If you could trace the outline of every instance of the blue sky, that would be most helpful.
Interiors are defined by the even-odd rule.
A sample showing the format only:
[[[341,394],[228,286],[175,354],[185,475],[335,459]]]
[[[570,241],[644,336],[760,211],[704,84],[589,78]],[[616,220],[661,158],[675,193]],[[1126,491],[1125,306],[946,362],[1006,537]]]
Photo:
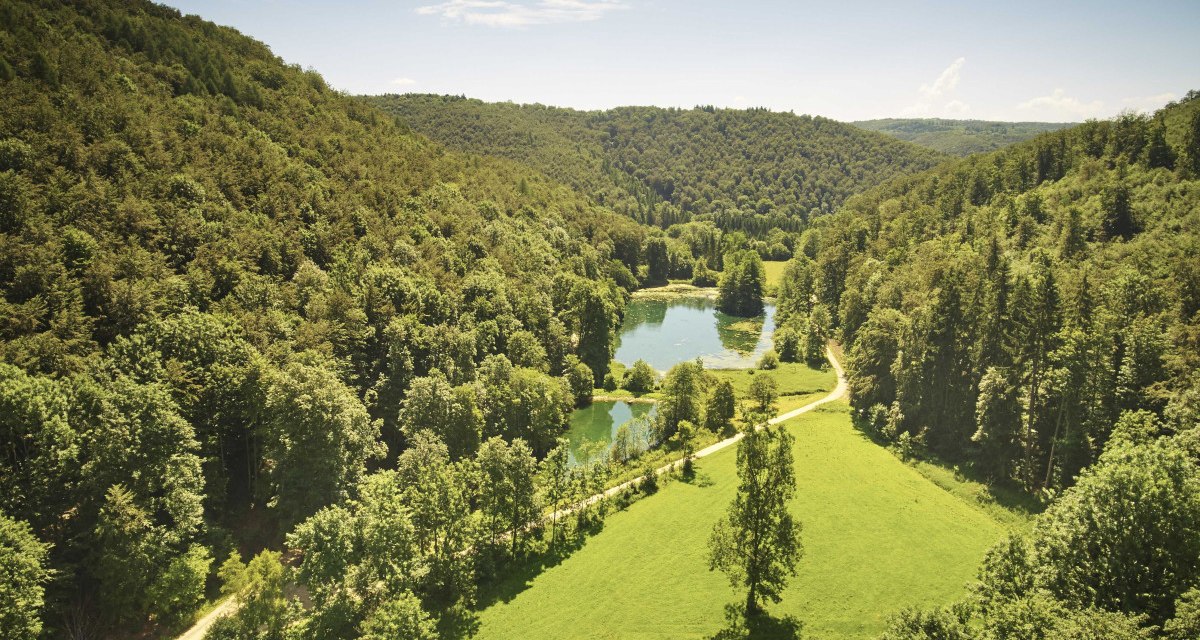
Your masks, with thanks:
[[[336,88],[353,93],[451,93],[493,101],[531,102],[588,109],[626,105],[764,107],[850,120],[880,117],[943,117],[1012,120],[1075,121],[1155,108],[1200,86],[1200,0],[1121,2],[914,2],[717,2],[706,0],[342,0],[168,0],[169,5],[237,29],[268,44],[285,61],[316,69]]]

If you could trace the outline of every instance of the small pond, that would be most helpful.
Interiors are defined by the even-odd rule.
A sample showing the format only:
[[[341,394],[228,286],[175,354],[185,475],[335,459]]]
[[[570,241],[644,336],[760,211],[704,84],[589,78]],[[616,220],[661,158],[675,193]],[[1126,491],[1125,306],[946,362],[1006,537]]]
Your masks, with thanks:
[[[771,345],[771,335],[774,329],[774,305],[767,303],[764,315],[753,318],[739,318],[716,311],[715,299],[697,296],[668,299],[634,298],[627,307],[625,318],[619,332],[614,359],[630,367],[637,359],[643,359],[658,371],[664,372],[680,362],[701,358],[706,368],[751,368]]]
[[[595,402],[588,406],[574,411],[571,416],[571,421],[567,436],[570,443],[570,463],[574,465],[586,461],[588,457],[607,452],[619,427],[632,420],[646,416],[654,416],[656,406],[652,403],[615,401],[617,402]],[[594,443],[603,442],[603,449]]]
[[[767,303],[764,315],[754,318],[737,318],[717,311],[715,301],[711,297],[689,296],[664,299],[636,297],[629,303],[619,335],[614,359],[628,367],[641,358],[662,374],[677,363],[701,358],[706,368],[751,368],[772,343],[774,305]],[[654,412],[654,404],[619,402],[598,402],[573,412],[568,433],[572,465],[585,460],[589,454],[597,455],[595,444],[588,451],[588,443],[603,442],[603,452],[607,451],[618,428],[626,422]]]

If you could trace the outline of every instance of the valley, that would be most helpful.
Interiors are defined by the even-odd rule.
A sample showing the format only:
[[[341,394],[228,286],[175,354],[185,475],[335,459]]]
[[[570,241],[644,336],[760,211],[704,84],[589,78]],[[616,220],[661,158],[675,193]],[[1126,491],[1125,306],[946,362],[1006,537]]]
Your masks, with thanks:
[[[1080,16],[996,4],[983,21],[951,11],[873,10],[868,20],[848,6],[698,4],[688,9],[630,0],[324,4],[15,0],[0,3],[0,638],[19,640],[505,640],[551,638],[927,640],[1192,640],[1200,636],[1200,101],[1193,7],[1112,6]]]

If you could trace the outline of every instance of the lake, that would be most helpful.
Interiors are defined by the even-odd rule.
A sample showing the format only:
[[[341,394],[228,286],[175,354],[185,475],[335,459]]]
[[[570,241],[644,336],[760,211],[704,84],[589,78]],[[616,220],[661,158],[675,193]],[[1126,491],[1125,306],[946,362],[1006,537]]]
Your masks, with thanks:
[[[598,441],[603,442],[606,453],[619,427],[629,421],[646,415],[653,416],[655,412],[655,404],[641,402],[635,403],[617,401],[615,402],[595,402],[588,406],[574,411],[571,416],[569,429],[566,435],[570,443],[569,455],[570,464],[574,465],[586,460],[589,452],[584,451],[585,446]]]
[[[628,367],[641,358],[662,374],[677,363],[701,358],[706,368],[752,368],[772,344],[774,305],[767,303],[764,315],[754,318],[739,318],[718,312],[713,298],[697,296],[666,299],[635,297],[629,303],[618,337],[614,359]],[[589,442],[603,441],[607,448],[621,424],[648,414],[653,415],[654,405],[646,403],[598,402],[573,412],[566,436],[570,442],[571,464],[586,457],[582,448]]]
[[[629,304],[618,337],[614,359],[630,367],[639,358],[663,373],[676,364],[699,357],[707,368],[753,368],[764,352],[771,348],[771,335],[774,329],[774,304],[767,304],[765,314],[756,318],[739,318],[717,311],[714,299],[698,296],[669,299],[633,298]]]

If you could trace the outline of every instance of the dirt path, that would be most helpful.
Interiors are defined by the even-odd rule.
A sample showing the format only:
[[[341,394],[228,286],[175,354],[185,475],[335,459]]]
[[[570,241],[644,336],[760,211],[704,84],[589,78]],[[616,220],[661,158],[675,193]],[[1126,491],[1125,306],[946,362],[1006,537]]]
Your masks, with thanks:
[[[824,404],[841,399],[847,392],[848,386],[843,367],[830,347],[826,347],[826,356],[837,375],[837,385],[829,394],[797,409],[778,415],[767,422],[771,425],[778,424],[810,411]],[[200,619],[188,630],[177,638],[177,640],[202,640],[207,631],[218,618],[233,613],[237,607],[236,599],[228,598]],[[640,483],[642,478],[637,478],[612,487],[604,491],[551,514],[547,519],[564,517],[582,508],[615,495]],[[743,434],[739,434],[711,445],[695,453],[693,458],[703,458],[735,444],[742,439]],[[682,465],[684,460],[680,459],[656,469],[655,473],[660,476]]]
[[[223,600],[211,611],[198,620],[193,626],[177,638],[177,640],[202,640],[209,629],[215,622],[219,618],[232,613],[237,609],[237,600],[231,597]]]
[[[848,390],[848,385],[843,368],[832,349],[826,346],[826,356],[837,375],[837,385],[829,394],[797,409],[781,414],[769,420],[768,425],[774,425],[786,421],[812,410],[824,404],[838,400],[845,396]],[[563,517],[603,499],[611,497],[640,483],[642,479],[639,477],[612,487],[606,490],[558,511],[547,517],[555,519]],[[694,454],[693,459],[706,457],[735,444],[742,439],[743,434],[739,433],[731,437],[708,446]],[[683,465],[683,458],[655,469],[655,475],[661,475]]]

